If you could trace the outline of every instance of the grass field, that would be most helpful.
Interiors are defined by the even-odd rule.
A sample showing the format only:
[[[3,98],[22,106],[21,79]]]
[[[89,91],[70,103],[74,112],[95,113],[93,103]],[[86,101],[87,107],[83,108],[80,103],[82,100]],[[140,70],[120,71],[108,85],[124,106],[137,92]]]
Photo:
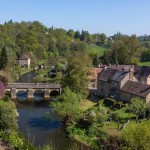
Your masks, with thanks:
[[[98,103],[95,103],[87,99],[83,100],[82,100],[80,104],[82,110],[85,111],[90,108],[91,108]]]
[[[107,49],[105,47],[99,46],[92,44],[94,45],[90,45],[88,51],[91,52],[92,50],[92,53],[95,53],[99,56],[101,56],[105,53],[103,52]]]
[[[141,62],[137,65],[142,66],[149,66],[150,68],[150,62]]]

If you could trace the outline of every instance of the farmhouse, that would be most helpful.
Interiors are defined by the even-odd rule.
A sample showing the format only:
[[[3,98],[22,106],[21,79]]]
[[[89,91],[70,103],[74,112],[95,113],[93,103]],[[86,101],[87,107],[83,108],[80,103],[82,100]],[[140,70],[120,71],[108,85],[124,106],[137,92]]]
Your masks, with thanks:
[[[144,84],[137,82],[131,81],[127,81],[125,85],[120,89],[120,98],[121,100],[126,102],[130,102],[131,98],[137,97],[137,96],[146,100],[146,103],[150,102],[150,85]]]
[[[30,68],[30,59],[27,55],[23,55],[19,58],[18,63],[23,67]]]
[[[115,99],[128,102],[130,101],[132,97],[139,97],[144,98],[148,103],[150,100],[150,67],[144,67],[146,66],[141,67],[128,65],[112,65],[114,66],[104,67],[103,70],[98,74],[97,83],[97,93],[99,96],[106,97],[112,97]]]

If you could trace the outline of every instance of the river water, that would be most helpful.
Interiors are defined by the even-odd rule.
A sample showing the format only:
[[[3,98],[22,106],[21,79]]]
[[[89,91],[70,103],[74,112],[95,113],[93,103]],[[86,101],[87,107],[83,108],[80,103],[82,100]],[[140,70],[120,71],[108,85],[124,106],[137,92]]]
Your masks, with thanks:
[[[49,107],[49,101],[44,101],[43,96],[44,95],[40,95],[40,93],[36,95],[34,100],[30,101],[27,100],[27,94],[23,92],[17,95],[18,99],[16,102],[17,109],[19,114],[18,121],[18,125],[20,130],[28,141],[30,141],[35,146],[42,146],[48,144],[55,147],[58,150],[67,150],[67,148],[70,142],[70,140],[66,137],[63,126],[60,120],[55,113],[51,107]],[[18,82],[23,83],[27,83],[32,82],[32,78],[33,78],[37,75],[33,72],[29,72],[21,76],[21,77],[18,81]]]

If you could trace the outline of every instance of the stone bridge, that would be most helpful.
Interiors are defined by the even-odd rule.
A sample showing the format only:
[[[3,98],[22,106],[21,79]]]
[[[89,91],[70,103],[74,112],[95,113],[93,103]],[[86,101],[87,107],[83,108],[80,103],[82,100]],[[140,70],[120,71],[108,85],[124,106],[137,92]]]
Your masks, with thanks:
[[[50,98],[48,97],[53,96],[61,94],[62,89],[61,85],[57,84],[41,83],[8,83],[6,89],[5,88],[5,93],[6,93],[10,92],[11,98],[17,98],[17,93],[21,91],[27,92],[27,96],[28,98],[32,98],[34,97],[34,93],[40,91],[42,91],[44,94],[44,98]]]

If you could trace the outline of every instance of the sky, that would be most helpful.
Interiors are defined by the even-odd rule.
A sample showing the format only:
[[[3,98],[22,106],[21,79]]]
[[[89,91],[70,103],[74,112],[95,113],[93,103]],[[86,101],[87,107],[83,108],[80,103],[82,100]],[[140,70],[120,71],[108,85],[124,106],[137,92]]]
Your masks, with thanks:
[[[150,35],[150,0],[0,0],[0,24],[5,24],[3,23],[12,20],[13,22],[30,21],[38,21],[49,28],[49,27],[53,26],[57,28],[62,28],[68,30],[68,29],[79,30],[87,30],[90,34],[99,33],[104,33],[108,36],[113,35],[118,32],[129,35],[136,34],[137,36],[142,35],[146,35],[144,34]]]

